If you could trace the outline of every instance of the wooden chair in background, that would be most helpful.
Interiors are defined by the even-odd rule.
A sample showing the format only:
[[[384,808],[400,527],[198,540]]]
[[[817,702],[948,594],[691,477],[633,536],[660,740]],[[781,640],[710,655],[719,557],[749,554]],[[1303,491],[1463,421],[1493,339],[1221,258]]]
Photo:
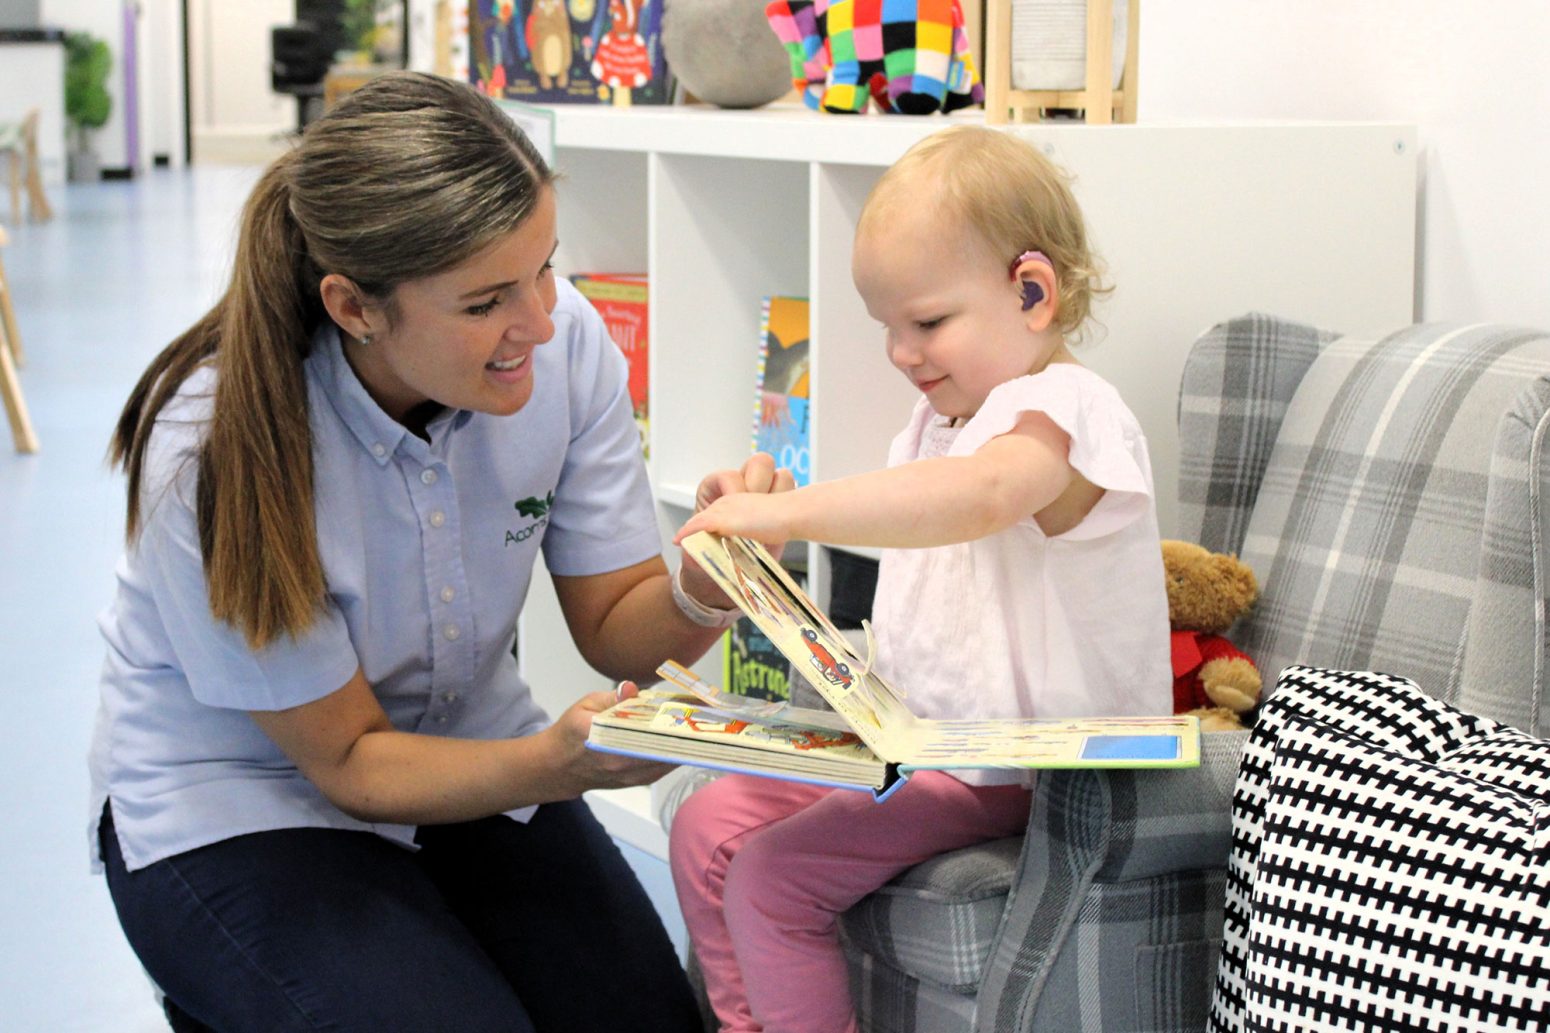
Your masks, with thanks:
[[[29,205],[29,216],[33,221],[44,222],[52,218],[53,213],[44,191],[38,157],[37,131],[40,113],[34,108],[18,123],[0,123],[0,157],[9,158],[9,178],[12,222],[19,225],[21,218],[21,189],[25,181]]]
[[[1020,90],[1012,88],[1012,16],[1014,0],[987,0],[985,57],[986,123],[999,124],[1037,119],[1042,108],[1083,109],[1088,124],[1135,123],[1137,110],[1137,77],[1140,0],[1129,0],[1126,15],[1126,44],[1121,79],[1116,90],[1114,72],[1114,0],[1086,0],[1086,37],[1085,86],[1078,90]]]
[[[38,452],[38,440],[31,424],[17,373],[17,366],[21,359],[21,343],[15,320],[10,288],[2,262],[0,262],[0,395],[9,421],[17,451],[23,453]],[[4,229],[0,227],[0,249],[7,245],[8,239]]]

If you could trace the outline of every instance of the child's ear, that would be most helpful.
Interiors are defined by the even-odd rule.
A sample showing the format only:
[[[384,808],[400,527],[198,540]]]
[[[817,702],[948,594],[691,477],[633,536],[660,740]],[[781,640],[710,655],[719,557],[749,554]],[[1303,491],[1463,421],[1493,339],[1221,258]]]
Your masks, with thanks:
[[[1049,327],[1053,321],[1059,306],[1058,279],[1051,263],[1042,254],[1030,253],[1019,260],[1012,269],[1013,284],[1028,327],[1032,332],[1041,332]]]

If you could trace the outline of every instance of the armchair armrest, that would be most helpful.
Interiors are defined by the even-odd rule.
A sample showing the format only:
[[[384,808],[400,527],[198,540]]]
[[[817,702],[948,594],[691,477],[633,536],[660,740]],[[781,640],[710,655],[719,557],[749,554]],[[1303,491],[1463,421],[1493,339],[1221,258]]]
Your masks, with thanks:
[[[1117,1018],[1110,1010],[1132,1011],[1138,1007],[1134,961],[1110,975],[1123,1000],[1104,995],[1104,964],[1067,966],[1081,985],[1059,988],[1058,995],[1091,997],[1106,1014],[1095,1024],[1077,1014],[1077,1001],[1051,1002],[1044,992],[1063,950],[1111,960],[1108,952],[1198,944],[1184,964],[1214,969],[1222,912],[1222,886],[1231,840],[1231,797],[1246,731],[1203,736],[1201,766],[1173,771],[1061,771],[1044,773],[1039,780],[1015,883],[980,991],[977,1031],[1034,1029],[1034,1015],[1062,1014],[1063,1029],[1140,1028]],[[1151,909],[1149,880],[1161,886],[1187,885],[1203,892],[1198,908]],[[1089,891],[1117,884],[1135,884],[1136,892],[1115,895],[1123,903],[1107,912],[1101,895]],[[1198,973],[1199,1000],[1189,1002],[1188,1010],[1203,1015],[1209,1000],[1210,973]],[[1169,942],[1159,944],[1145,942],[1158,934]]]

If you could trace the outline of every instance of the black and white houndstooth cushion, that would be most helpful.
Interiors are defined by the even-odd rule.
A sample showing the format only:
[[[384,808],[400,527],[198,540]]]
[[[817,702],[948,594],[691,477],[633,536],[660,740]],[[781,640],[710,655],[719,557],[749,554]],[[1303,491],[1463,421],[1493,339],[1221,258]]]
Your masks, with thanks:
[[[1550,744],[1432,701],[1405,679],[1367,673],[1288,668],[1245,751],[1234,801],[1234,829],[1224,946],[1211,1022],[1215,1031],[1368,1030],[1540,1030],[1550,1019]]]

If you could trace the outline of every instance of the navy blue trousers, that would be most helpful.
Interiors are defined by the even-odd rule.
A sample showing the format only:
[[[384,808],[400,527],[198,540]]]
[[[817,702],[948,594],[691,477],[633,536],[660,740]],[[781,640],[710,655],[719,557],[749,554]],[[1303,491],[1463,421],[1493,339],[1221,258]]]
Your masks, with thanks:
[[[127,872],[107,813],[100,836],[110,892],[130,945],[166,996],[174,1029],[250,1033],[326,1030],[342,1033],[604,1033],[691,1033],[702,1028],[694,999],[661,921],[624,858],[583,803],[571,802],[543,805],[526,826],[502,816],[420,829],[416,854],[367,833],[319,829],[280,830],[240,836]]]

